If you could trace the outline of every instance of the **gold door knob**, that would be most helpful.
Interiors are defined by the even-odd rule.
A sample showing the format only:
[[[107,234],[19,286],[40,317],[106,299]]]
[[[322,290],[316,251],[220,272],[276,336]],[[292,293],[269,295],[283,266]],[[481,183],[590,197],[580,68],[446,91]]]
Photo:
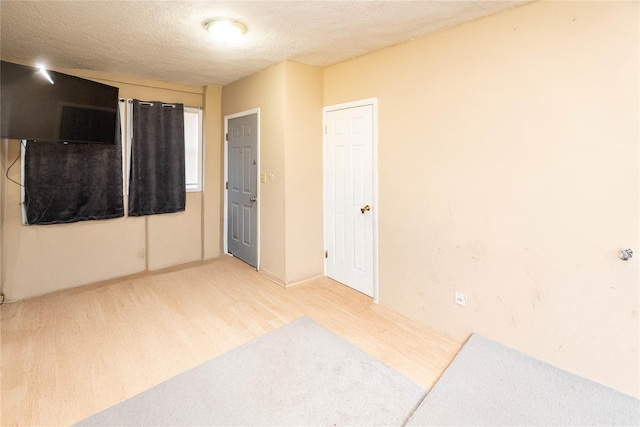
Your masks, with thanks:
[[[367,211],[370,211],[371,209],[370,205],[366,204],[368,205],[366,205],[360,209],[362,214],[364,214],[366,210]]]

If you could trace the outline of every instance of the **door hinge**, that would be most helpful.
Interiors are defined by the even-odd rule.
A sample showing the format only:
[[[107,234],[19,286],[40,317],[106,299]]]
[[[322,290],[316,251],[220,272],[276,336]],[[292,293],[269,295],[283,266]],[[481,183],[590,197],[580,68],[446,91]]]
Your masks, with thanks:
[[[226,133],[225,136],[225,140],[228,141],[228,133]]]
[[[329,258],[328,257],[328,250],[325,250],[325,259]]]
[[[327,125],[324,126],[324,132],[326,136],[327,133]]]
[[[228,182],[226,182],[225,185],[225,189],[229,190],[228,189]]]

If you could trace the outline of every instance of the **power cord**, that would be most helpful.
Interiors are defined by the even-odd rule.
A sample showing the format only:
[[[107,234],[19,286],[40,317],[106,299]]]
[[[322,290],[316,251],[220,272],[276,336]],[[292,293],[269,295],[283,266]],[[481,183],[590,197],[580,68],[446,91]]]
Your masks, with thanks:
[[[21,157],[21,154],[22,150],[20,150],[17,157],[16,158],[7,169],[5,175],[8,180],[24,188],[24,185],[19,182],[12,179],[9,175],[10,170]],[[26,144],[25,146],[24,141],[20,141],[20,143],[26,150]]]
[[[25,194],[25,198],[27,201],[25,208],[24,206],[25,211],[28,211],[30,205],[32,200],[26,187],[26,186],[10,177],[9,174],[12,168],[17,162],[21,158],[22,150],[20,150],[16,158],[7,169],[5,175],[8,180],[16,184],[24,189]],[[20,140],[21,145],[26,151],[26,145],[24,140]],[[39,204],[34,200],[35,206],[39,209]],[[21,200],[21,203],[24,203],[24,200]]]

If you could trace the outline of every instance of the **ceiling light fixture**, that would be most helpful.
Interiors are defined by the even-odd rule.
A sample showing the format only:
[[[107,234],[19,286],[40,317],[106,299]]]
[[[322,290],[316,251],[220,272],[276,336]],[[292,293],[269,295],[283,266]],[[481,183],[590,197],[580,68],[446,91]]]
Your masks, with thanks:
[[[226,42],[235,40],[241,37],[246,31],[246,27],[240,22],[227,19],[215,19],[208,21],[204,24],[204,28],[216,39],[226,43]]]

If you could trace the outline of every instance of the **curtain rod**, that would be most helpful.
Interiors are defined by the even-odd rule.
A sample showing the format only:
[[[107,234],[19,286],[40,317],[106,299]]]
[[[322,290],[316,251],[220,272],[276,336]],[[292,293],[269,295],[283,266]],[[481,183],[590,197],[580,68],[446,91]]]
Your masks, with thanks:
[[[130,99],[128,100],[123,98],[119,98],[119,101],[122,102],[127,102],[131,104],[134,101]],[[196,109],[203,110],[203,107],[185,106],[187,105],[183,106],[187,108],[192,108]],[[140,101],[143,104],[148,105],[152,105],[154,104],[150,102]],[[173,104],[167,103],[162,103],[163,106],[173,106]]]

